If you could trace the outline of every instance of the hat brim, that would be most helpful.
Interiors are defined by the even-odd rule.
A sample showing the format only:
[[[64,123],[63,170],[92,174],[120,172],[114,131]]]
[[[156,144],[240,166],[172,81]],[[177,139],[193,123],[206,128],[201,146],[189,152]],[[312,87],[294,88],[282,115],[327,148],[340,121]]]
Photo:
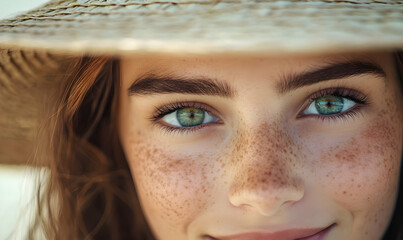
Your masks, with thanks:
[[[283,1],[209,1],[203,0],[191,1],[187,0],[177,1],[111,0],[106,1],[96,0],[71,1],[65,0],[63,1],[53,1],[38,9],[12,19],[0,21],[0,46],[12,48],[26,48],[57,51],[58,52],[110,54],[155,53],[173,53],[218,54],[223,53],[254,54],[315,53],[390,49],[403,47],[403,1],[397,1]]]

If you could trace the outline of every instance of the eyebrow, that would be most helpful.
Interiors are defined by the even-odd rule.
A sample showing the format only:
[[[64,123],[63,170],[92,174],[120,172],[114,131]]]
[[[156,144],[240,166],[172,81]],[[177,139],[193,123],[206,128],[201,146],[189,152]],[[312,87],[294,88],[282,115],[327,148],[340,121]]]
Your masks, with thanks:
[[[281,94],[283,94],[290,91],[304,86],[308,86],[314,84],[324,81],[340,79],[353,76],[364,74],[373,74],[382,77],[386,77],[386,74],[382,68],[375,64],[370,62],[356,61],[347,61],[349,62],[334,63],[318,69],[296,75],[292,74],[284,76],[279,82],[276,87],[278,92]]]
[[[177,77],[168,75],[146,74],[146,75],[138,79],[129,87],[128,91],[129,95],[140,95],[163,94],[175,93],[188,94],[208,95],[224,97],[233,97],[235,94],[234,90],[225,82],[220,82],[214,79],[209,78],[205,77],[190,78],[182,77]]]
[[[128,95],[144,95],[177,93],[186,94],[209,95],[229,98],[234,96],[235,92],[227,82],[221,82],[211,78],[205,77],[189,77],[166,75],[161,75],[150,73],[135,80],[128,90]],[[321,68],[298,74],[290,74],[283,76],[276,86],[277,92],[281,94],[306,86],[312,85],[324,81],[340,79],[363,74],[373,74],[384,78],[386,74],[382,68],[372,62],[356,61],[347,61],[349,62],[333,63]]]

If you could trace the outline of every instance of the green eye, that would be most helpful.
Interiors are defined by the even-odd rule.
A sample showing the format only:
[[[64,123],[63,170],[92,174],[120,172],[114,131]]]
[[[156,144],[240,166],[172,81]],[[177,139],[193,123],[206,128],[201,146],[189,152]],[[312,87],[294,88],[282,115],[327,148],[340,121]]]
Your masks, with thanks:
[[[218,122],[219,120],[218,118],[206,111],[202,109],[193,107],[185,107],[183,108],[179,108],[176,110],[170,113],[165,115],[161,120],[166,123],[172,126],[177,127],[193,127],[209,123]]]
[[[328,95],[326,96],[320,97],[316,99],[305,109],[303,113],[306,115],[332,115],[340,113],[350,109],[350,108],[354,107],[357,103],[354,101],[347,98],[333,95]]]
[[[344,102],[342,97],[334,96],[325,96],[320,98],[319,98],[314,101],[316,110],[320,114],[327,115],[332,114],[336,114],[341,112],[343,108]]]
[[[186,127],[191,127],[199,125],[203,123],[205,116],[205,111],[202,110],[197,108],[184,108],[176,111],[176,116],[178,121],[181,126]]]

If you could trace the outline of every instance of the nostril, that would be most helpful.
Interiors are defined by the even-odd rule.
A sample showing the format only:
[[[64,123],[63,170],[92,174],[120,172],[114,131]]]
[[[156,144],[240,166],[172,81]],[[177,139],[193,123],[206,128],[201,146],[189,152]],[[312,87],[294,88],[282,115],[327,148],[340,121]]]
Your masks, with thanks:
[[[230,199],[231,203],[235,206],[247,211],[254,211],[264,216],[269,216],[274,215],[282,204],[279,204],[279,197],[276,196],[271,198],[261,198],[251,195],[240,194]]]
[[[298,187],[294,184],[290,184],[281,188],[272,188],[267,185],[264,189],[248,188],[242,188],[235,191],[230,191],[229,201],[233,206],[241,208],[245,210],[251,211],[255,211],[264,216],[271,216],[277,213],[281,209],[291,205],[301,200],[304,195],[304,191],[303,187]]]

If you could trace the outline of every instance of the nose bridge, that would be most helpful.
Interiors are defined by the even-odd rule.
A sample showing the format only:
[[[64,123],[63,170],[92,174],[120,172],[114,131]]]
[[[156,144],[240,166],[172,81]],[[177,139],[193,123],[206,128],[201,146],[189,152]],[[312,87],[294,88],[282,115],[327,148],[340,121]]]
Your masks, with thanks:
[[[234,168],[232,179],[229,191],[229,198],[231,203],[236,206],[250,206],[264,215],[270,215],[275,213],[283,204],[297,201],[301,199],[303,195],[302,184],[295,172],[296,147],[290,136],[281,128],[281,124],[278,122],[270,124],[266,123],[248,131],[242,131],[238,132],[237,140],[235,140],[234,149],[232,156],[232,160]]]

